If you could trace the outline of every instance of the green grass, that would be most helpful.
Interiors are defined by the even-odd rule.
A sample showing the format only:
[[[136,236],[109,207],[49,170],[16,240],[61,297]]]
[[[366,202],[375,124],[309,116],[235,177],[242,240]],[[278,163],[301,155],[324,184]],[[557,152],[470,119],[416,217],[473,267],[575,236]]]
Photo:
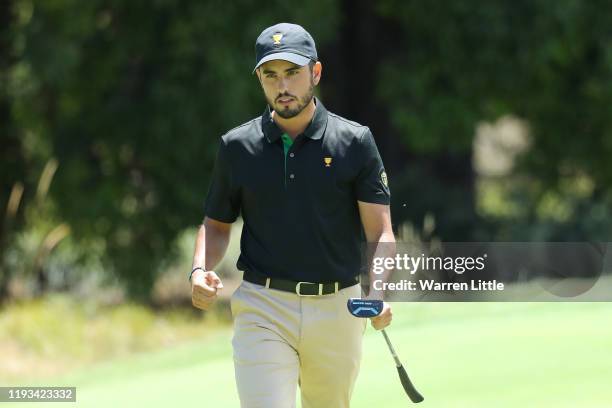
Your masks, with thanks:
[[[191,313],[195,309],[175,308],[156,311],[141,305],[126,303],[104,306],[93,301],[81,300],[64,295],[50,295],[40,299],[16,302],[0,309],[0,350],[2,354],[0,361],[0,384],[10,382],[21,381],[26,378],[58,375],[103,361],[128,357],[137,352],[153,352],[163,348],[169,348],[197,338],[205,339],[210,333],[216,333],[217,328],[228,326],[221,320],[221,314]]]
[[[612,325],[612,303],[394,303],[394,321],[388,333],[414,383],[425,398],[423,407],[444,407],[609,407],[612,403]],[[239,407],[234,382],[229,329],[220,329],[203,340],[156,352],[149,352],[96,365],[57,380],[41,382],[47,385],[69,385],[77,387],[77,407]],[[406,407],[412,405],[403,392],[382,336],[369,327],[365,337],[362,367],[353,398],[352,408],[376,406],[380,408]],[[27,407],[40,405],[21,403],[3,406]]]

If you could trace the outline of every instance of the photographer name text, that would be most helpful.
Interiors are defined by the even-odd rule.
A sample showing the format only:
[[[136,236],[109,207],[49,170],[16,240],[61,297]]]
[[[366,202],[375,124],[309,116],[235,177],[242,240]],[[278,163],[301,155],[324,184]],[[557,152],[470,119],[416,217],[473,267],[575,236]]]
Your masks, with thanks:
[[[437,292],[460,291],[504,291],[504,283],[493,280],[489,281],[483,280],[471,280],[468,282],[437,282],[434,280],[429,279],[427,280],[412,281],[406,280],[402,280],[398,282],[384,282],[381,280],[374,280],[373,285],[374,289],[384,291],[430,291]]]

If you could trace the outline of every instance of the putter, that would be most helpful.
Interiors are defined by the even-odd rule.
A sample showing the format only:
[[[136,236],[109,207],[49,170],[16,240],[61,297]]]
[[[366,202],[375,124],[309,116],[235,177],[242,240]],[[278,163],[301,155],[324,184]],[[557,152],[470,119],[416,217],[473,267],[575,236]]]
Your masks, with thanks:
[[[360,318],[369,318],[377,316],[383,311],[383,300],[368,300],[352,298],[347,301],[347,306],[350,313],[354,316]],[[408,376],[393,347],[387,334],[383,328],[382,333],[395,362],[402,386],[412,402],[417,403],[423,402],[424,398],[415,388]]]

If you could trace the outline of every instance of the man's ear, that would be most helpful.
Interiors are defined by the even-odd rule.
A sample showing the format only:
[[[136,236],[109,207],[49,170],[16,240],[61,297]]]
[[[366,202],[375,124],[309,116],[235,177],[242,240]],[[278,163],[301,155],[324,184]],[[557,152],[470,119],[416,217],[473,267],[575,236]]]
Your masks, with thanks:
[[[322,72],[322,65],[320,61],[317,61],[313,67],[312,71],[313,78],[313,82],[315,86],[318,85],[319,82],[321,78]]]

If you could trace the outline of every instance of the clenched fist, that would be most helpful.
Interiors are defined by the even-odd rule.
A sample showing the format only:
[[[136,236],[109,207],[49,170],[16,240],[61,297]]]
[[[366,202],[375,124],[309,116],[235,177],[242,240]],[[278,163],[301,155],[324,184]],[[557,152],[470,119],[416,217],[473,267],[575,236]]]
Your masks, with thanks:
[[[218,290],[223,288],[223,285],[220,279],[214,271],[210,271],[196,270],[192,276],[192,302],[193,306],[203,310],[208,310],[217,298],[217,294]]]

